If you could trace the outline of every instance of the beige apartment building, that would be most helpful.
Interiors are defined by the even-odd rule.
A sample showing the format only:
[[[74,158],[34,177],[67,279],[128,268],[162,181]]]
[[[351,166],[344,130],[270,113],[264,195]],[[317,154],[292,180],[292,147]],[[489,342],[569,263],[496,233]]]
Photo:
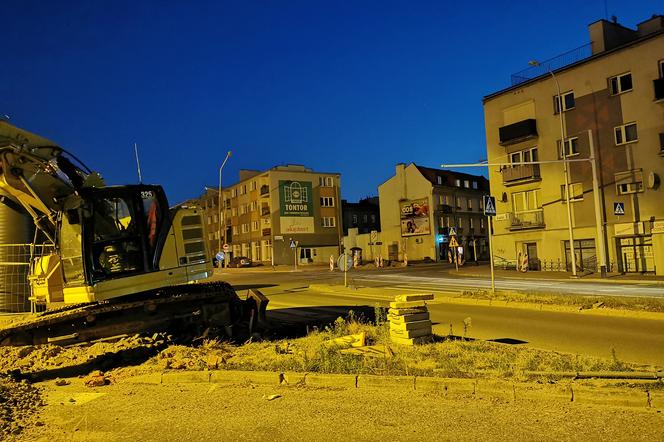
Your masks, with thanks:
[[[485,177],[419,166],[412,163],[408,165],[401,163],[396,165],[395,175],[390,178],[379,186],[380,222],[381,226],[379,250],[384,258],[402,261],[405,253],[409,260],[421,260],[428,258],[436,261],[446,260],[451,228],[456,230],[458,243],[463,247],[466,260],[474,260],[476,252],[478,259],[486,259],[488,255],[487,228],[486,219],[483,214],[483,195],[489,194],[489,183]]]
[[[483,98],[491,190],[497,201],[494,243],[495,262],[514,262],[520,254],[528,253],[531,269],[556,270],[571,269],[564,163],[558,160],[569,158],[570,207],[577,269],[585,271],[598,271],[602,249],[606,253],[607,270],[623,272],[654,272],[664,275],[664,196],[660,181],[664,171],[664,16],[654,16],[631,30],[615,22],[601,20],[589,25],[590,44],[541,63],[512,76],[512,86]],[[589,159],[593,149],[597,160],[597,175],[594,181]],[[539,164],[518,164],[544,161]]]
[[[219,193],[217,187],[206,187],[205,194],[201,197],[205,212],[209,250],[216,252],[226,243],[232,256],[244,256],[262,264],[293,264],[328,263],[330,255],[338,256],[341,234],[340,173],[319,173],[300,165],[275,166],[266,171],[241,170],[239,183],[223,187],[222,212],[218,209]]]

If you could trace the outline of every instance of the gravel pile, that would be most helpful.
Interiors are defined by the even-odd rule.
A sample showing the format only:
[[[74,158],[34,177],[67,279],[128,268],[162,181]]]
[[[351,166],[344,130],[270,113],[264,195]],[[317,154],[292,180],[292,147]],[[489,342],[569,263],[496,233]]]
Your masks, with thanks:
[[[11,376],[5,375],[0,375],[0,439],[5,439],[13,435],[20,434],[23,429],[29,424],[38,424],[35,420],[35,415],[39,407],[44,405],[40,390],[26,381],[16,381]]]

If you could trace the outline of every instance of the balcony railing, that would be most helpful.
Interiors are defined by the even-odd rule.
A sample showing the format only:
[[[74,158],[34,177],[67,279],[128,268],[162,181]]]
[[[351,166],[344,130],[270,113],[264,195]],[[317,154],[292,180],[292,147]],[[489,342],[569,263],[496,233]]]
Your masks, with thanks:
[[[261,211],[261,215],[264,216],[269,216],[270,214],[270,208],[268,207],[262,207]]]
[[[445,204],[439,204],[437,207],[438,212],[445,214],[452,213],[453,211],[453,210],[452,206]]]
[[[660,100],[664,99],[664,78],[660,78],[653,80],[654,86],[654,88],[655,100]]]
[[[539,228],[543,228],[545,225],[544,220],[543,211],[544,210],[540,209],[535,211],[521,212],[516,212],[510,213],[510,230],[515,230]]]
[[[508,145],[533,138],[538,136],[535,119],[527,119],[508,125],[499,128],[499,137],[501,145]]]
[[[518,165],[504,168],[500,171],[503,179],[503,184],[507,186],[518,184],[524,182],[540,180],[540,169],[538,164],[527,164],[523,165]]]

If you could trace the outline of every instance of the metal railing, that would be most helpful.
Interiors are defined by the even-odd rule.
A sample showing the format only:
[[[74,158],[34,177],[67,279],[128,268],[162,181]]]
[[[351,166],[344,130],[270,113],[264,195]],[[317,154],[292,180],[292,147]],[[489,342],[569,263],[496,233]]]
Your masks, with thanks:
[[[520,212],[516,212],[510,213],[510,225],[512,229],[524,229],[542,227],[545,225],[544,222],[543,210],[541,209],[536,211]]]
[[[525,180],[530,179],[536,179],[540,178],[540,169],[538,164],[529,164],[525,165],[519,165],[511,167],[506,167],[501,170],[501,174],[503,179],[503,183],[509,183],[515,181]]]
[[[591,42],[544,61],[540,62],[537,66],[533,66],[518,72],[511,75],[511,85],[513,86],[549,73],[566,66],[587,58],[592,55],[592,42]]]
[[[0,244],[0,256],[2,256],[2,260],[0,260],[0,312],[13,313],[18,313],[30,311],[31,307],[29,299],[31,296],[31,290],[28,278],[35,258],[53,252],[53,245],[15,244]]]

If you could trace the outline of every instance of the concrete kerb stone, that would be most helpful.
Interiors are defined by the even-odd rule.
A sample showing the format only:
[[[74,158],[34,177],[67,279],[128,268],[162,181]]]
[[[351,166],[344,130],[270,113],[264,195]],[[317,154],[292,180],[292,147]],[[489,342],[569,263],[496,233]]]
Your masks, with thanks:
[[[472,397],[480,399],[499,399],[507,401],[516,401],[533,399],[568,403],[641,408],[664,409],[664,392],[657,389],[650,391],[647,386],[637,389],[598,387],[580,384],[574,381],[562,382],[550,385],[531,384],[498,379],[467,379],[414,376],[392,376],[287,372],[238,371],[214,370],[212,371],[169,371],[144,374],[125,379],[123,382],[141,384],[214,383],[221,384],[249,384],[291,387],[326,387],[350,389],[379,389],[388,388],[394,391],[434,392],[442,395]]]

